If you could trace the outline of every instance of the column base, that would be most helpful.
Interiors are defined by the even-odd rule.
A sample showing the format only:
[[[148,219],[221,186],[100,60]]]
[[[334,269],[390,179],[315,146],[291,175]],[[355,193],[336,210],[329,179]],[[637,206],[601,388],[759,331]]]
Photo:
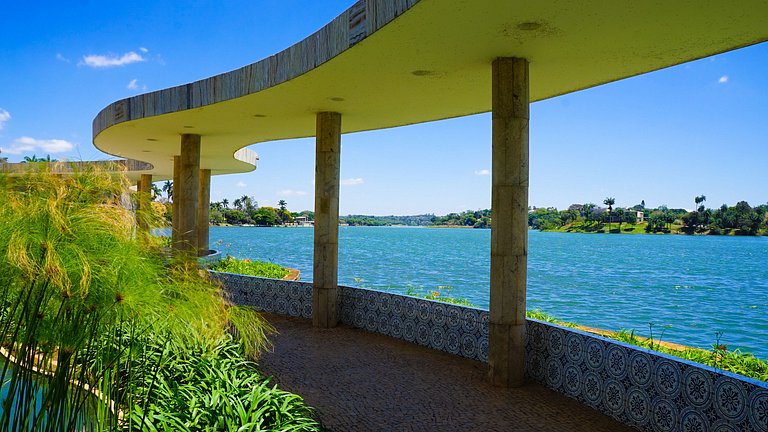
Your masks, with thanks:
[[[334,328],[338,323],[337,306],[339,302],[338,299],[338,288],[323,288],[314,286],[313,291],[312,318],[314,327],[319,328]]]
[[[521,387],[525,382],[525,348],[526,324],[517,325],[496,323],[489,323],[489,351],[488,355],[489,371],[489,379],[494,386],[505,387]]]

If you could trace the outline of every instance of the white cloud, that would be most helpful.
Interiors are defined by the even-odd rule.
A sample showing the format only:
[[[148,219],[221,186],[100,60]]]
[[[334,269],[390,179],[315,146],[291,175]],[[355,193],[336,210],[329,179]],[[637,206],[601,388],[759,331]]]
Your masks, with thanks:
[[[148,49],[144,47],[140,47],[139,50],[144,53],[147,53],[149,50]]]
[[[236,186],[240,188],[244,188],[247,187],[247,184],[242,181],[240,181],[236,183]]]
[[[138,83],[138,79],[133,79],[128,83],[127,88],[130,90],[139,90],[144,91],[148,90],[146,85],[139,85]]]
[[[490,175],[490,171],[487,169],[482,169],[480,170],[475,170],[474,173],[475,175],[480,176],[486,176]]]
[[[94,68],[105,68],[121,66],[133,63],[146,61],[146,59],[139,54],[133,51],[118,56],[112,54],[106,55],[95,55],[95,54],[84,56],[81,63]]]
[[[74,148],[74,144],[68,141],[58,139],[42,140],[29,137],[22,137],[13,141],[10,147],[4,147],[0,148],[3,153],[12,154],[34,153],[36,150],[46,154],[55,153],[60,153],[72,150]]]
[[[364,182],[363,178],[348,178],[350,179],[345,179],[341,181],[341,185],[350,186],[359,185],[364,183]]]
[[[1,108],[0,109],[0,130],[2,130],[4,126],[4,124],[10,120],[11,116],[9,112]]]
[[[276,195],[281,196],[303,196],[307,195],[307,192],[303,191],[294,190],[288,189],[284,190],[276,191]]]
[[[72,62],[67,58],[65,57],[60,53],[57,53],[55,57],[57,60],[62,61],[68,63]]]
[[[723,84],[728,82],[729,78],[727,75],[724,75],[719,78],[718,83]]]

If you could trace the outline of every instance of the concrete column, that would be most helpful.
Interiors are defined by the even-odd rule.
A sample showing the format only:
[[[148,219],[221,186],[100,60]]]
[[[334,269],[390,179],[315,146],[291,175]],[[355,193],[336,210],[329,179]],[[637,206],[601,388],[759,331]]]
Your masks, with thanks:
[[[210,187],[211,173],[210,169],[200,169],[198,208],[197,221],[198,219],[197,232],[198,256],[206,256],[209,251],[209,227],[210,205]]]
[[[525,360],[527,262],[529,162],[529,87],[528,60],[519,58],[497,58],[492,65],[492,215],[489,350],[489,377],[494,385],[509,387],[521,386],[524,382]]]
[[[151,213],[151,195],[152,175],[146,174],[142,174],[138,182],[137,187],[138,196],[137,203],[137,225],[140,235],[148,235],[150,230],[149,221],[148,217]]]
[[[178,256],[183,260],[191,260],[197,258],[198,244],[197,222],[200,179],[200,147],[201,139],[200,135],[188,134],[181,135],[179,183],[174,185],[174,200],[177,204],[178,213],[177,218],[178,240],[173,243]]]
[[[178,221],[178,200],[176,194],[176,189],[180,182],[181,161],[180,156],[177,155],[173,157],[173,174],[172,178],[173,188],[173,192],[171,197],[172,201],[171,210],[172,208],[172,245],[174,250],[176,249],[176,245],[179,240]]]
[[[341,114],[332,112],[320,112],[316,118],[316,151],[315,196],[314,250],[313,273],[313,326],[323,328],[334,327],[338,321],[337,313],[338,299],[338,227],[339,205]]]

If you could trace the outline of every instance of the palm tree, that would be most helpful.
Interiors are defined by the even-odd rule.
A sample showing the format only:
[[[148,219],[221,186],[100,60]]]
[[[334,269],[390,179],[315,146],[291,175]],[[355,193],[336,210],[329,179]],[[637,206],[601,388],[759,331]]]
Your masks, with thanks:
[[[278,203],[279,207],[280,210],[285,211],[287,207],[287,203],[286,201],[281,199]]]
[[[24,156],[23,161],[23,163],[46,162],[48,163],[53,162],[58,162],[58,160],[56,159],[52,159],[49,153],[45,158],[39,158],[35,155],[29,156]]]
[[[696,211],[701,212],[705,211],[704,210],[703,202],[706,201],[706,197],[703,195],[695,197]]]
[[[615,198],[611,197],[607,197],[602,203],[608,206],[608,210],[609,218],[608,216],[609,230],[609,234],[611,231],[611,219],[613,207],[612,207],[615,203]]]
[[[582,208],[582,211],[584,215],[584,218],[587,223],[593,220],[593,211],[595,207],[595,204],[591,203],[585,203]]]
[[[226,209],[228,208],[229,203],[228,199],[224,198],[221,202],[223,208]]]
[[[156,184],[152,183],[151,186],[151,192],[152,200],[154,200],[161,195],[162,191],[161,190]]]
[[[249,212],[247,211],[250,211],[255,210],[258,205],[253,200],[253,198],[246,195],[245,195],[240,198],[243,207],[243,211]]]
[[[622,224],[625,220],[626,216],[626,211],[622,208],[617,208],[615,211],[619,225],[619,233],[621,233],[621,230]]]
[[[173,182],[169,180],[165,181],[162,187],[162,189],[167,195],[168,201],[172,200],[173,192]]]

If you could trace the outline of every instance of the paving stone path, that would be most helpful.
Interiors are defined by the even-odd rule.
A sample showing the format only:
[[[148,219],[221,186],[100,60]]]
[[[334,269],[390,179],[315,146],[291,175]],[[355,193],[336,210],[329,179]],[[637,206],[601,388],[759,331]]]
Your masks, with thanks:
[[[486,380],[487,366],[483,363],[451,355],[388,337],[344,326],[326,330],[313,329],[309,320],[264,314],[280,334],[272,336],[274,351],[263,355],[259,362],[263,373],[274,376],[276,383],[283,389],[302,395],[308,404],[314,407],[323,426],[332,432],[365,431],[556,431],[622,432],[634,430],[588,407],[537,384],[528,384],[518,389],[502,389],[491,386]]]

